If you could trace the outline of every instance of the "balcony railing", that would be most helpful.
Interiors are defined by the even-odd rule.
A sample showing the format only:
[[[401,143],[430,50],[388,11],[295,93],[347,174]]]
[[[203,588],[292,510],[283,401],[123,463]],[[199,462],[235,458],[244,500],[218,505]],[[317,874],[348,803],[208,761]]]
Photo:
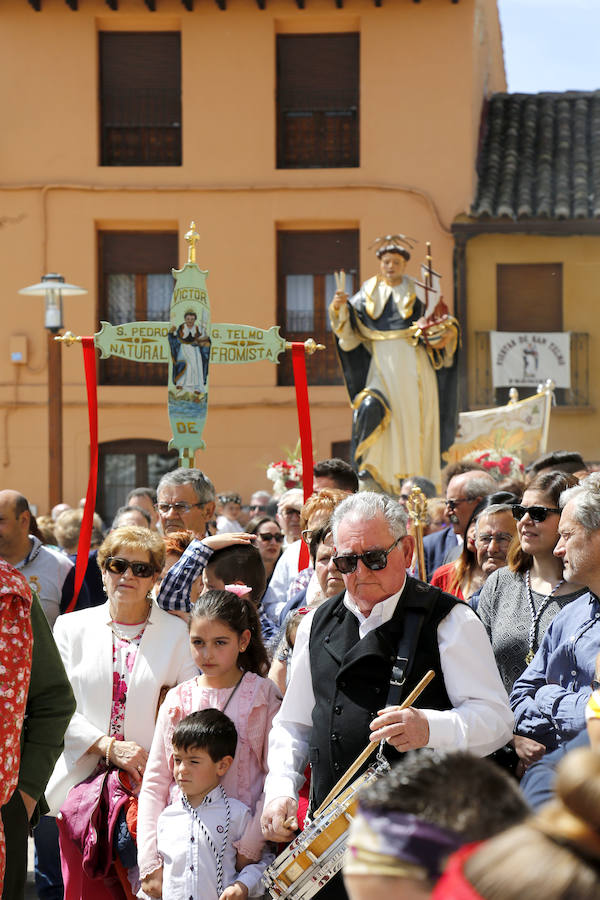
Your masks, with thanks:
[[[359,165],[358,117],[358,110],[354,108],[335,110],[293,110],[280,108],[279,113],[278,144],[278,168],[310,168],[355,167]]]
[[[557,388],[555,394],[557,406],[566,407],[588,407],[590,402],[589,385],[589,333],[570,332],[571,389]],[[471,386],[472,408],[484,408],[507,404],[509,387],[494,389],[492,383],[492,371],[490,345],[490,332],[475,332],[474,338],[475,362],[475,382]],[[519,397],[523,399],[536,393],[534,388],[518,387]]]
[[[166,90],[149,92],[141,90],[117,94],[105,92],[101,100],[101,164],[107,166],[181,166],[181,100],[179,91]]]

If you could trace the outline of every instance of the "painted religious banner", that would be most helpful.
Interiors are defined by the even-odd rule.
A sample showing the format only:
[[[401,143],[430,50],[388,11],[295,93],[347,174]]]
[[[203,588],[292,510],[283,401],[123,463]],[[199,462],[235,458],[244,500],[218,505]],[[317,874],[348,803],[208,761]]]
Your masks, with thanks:
[[[542,392],[518,402],[499,407],[460,413],[458,429],[454,443],[443,456],[448,463],[454,463],[475,452],[493,451],[497,454],[517,456],[525,465],[546,451],[546,447],[552,400],[552,390],[550,386]]]
[[[494,387],[517,387],[521,386],[536,387],[550,378],[558,388],[570,388],[570,333],[566,332],[551,333],[529,332],[524,333],[491,331],[490,336],[490,346],[492,365],[492,381]]]
[[[209,298],[206,283],[207,271],[200,269],[196,262],[195,245],[199,236],[192,221],[190,230],[185,237],[189,245],[188,261],[181,269],[172,271],[175,281],[168,322],[141,321],[115,325],[102,321],[101,331],[95,335],[95,343],[102,358],[113,356],[135,361],[168,363],[168,411],[173,436],[169,446],[178,448],[181,466],[193,466],[195,451],[206,447],[202,435],[207,416],[210,367],[216,363],[245,363],[263,361],[278,362],[278,357],[288,346],[275,325],[267,329],[230,323],[212,323]],[[310,340],[305,345],[308,353],[321,346]]]

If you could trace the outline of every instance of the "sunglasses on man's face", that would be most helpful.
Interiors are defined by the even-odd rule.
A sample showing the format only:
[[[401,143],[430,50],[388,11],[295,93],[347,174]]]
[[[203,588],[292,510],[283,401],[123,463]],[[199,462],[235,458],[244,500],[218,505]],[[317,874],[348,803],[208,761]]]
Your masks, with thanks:
[[[383,549],[378,549],[367,551],[362,554],[350,554],[333,557],[333,561],[336,567],[341,574],[351,574],[356,571],[359,559],[368,568],[375,571],[384,569],[387,565],[387,557],[403,538],[399,537],[387,550]]]
[[[274,541],[280,545],[283,541],[285,536],[281,533],[274,534],[272,533],[259,533],[258,537],[261,541],[270,543],[270,542]]]
[[[512,513],[513,517],[516,521],[520,521],[527,513],[533,521],[539,523],[543,522],[549,514],[560,514],[560,509],[556,508],[551,508],[540,506],[532,506],[528,507],[520,505],[512,505]]]
[[[456,499],[447,499],[444,504],[453,512],[456,508],[458,506],[462,503],[467,502],[467,498],[460,498]]]
[[[132,562],[126,559],[118,557],[108,557],[105,563],[105,568],[112,573],[122,575],[130,568],[132,573],[135,577],[148,578],[152,576],[156,571],[154,565],[149,562],[136,561]]]

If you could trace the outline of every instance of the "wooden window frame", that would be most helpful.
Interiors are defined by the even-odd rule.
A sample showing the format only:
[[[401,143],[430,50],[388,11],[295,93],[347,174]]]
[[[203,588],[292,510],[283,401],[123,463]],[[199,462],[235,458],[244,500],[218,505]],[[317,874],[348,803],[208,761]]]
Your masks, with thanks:
[[[182,166],[182,117],[181,36],[179,31],[116,31],[102,30],[98,37],[98,103],[99,109],[100,165],[104,167],[135,167]],[[130,65],[122,60],[132,60]]]
[[[133,270],[123,271],[118,274],[135,275],[135,298],[134,321],[146,321],[149,317],[147,311],[147,276],[153,274],[167,274],[178,265],[178,233],[174,231],[124,231],[107,229],[98,231],[98,320],[108,321],[109,298],[106,275],[113,274],[106,269],[113,267],[106,264],[104,249],[107,235],[112,240],[122,236],[124,243],[129,239],[145,241],[156,246],[157,238],[165,238],[164,256],[158,266],[153,264],[151,251],[146,254],[141,253],[137,260],[131,263]],[[164,363],[139,363],[115,357],[99,360],[99,383],[103,385],[129,385],[160,386],[166,389],[168,380],[168,365]],[[124,268],[130,264],[125,258],[122,264]],[[149,271],[134,271],[139,268],[145,268]],[[166,264],[172,253],[171,265]],[[173,246],[166,248],[167,241]],[[116,255],[120,251],[113,251]]]
[[[277,35],[276,59],[277,75],[276,109],[277,125],[277,168],[355,168],[360,166],[360,106],[359,102],[360,82],[360,34],[354,31],[337,33]]]
[[[325,298],[325,279],[327,274],[342,268],[353,273],[355,291],[359,286],[359,230],[353,229],[309,230],[280,229],[277,236],[277,321],[286,340],[303,341],[310,337],[325,345],[326,349],[306,358],[307,378],[309,385],[340,385],[344,383],[335,343],[333,332],[327,329],[327,309],[332,298]],[[312,331],[292,331],[287,328],[286,275],[309,274],[314,277],[314,321]],[[278,385],[287,386],[294,384],[291,354],[284,354],[277,369]],[[311,270],[314,258],[316,271]],[[311,242],[316,245],[311,253]],[[327,249],[323,249],[326,242],[330,245]]]

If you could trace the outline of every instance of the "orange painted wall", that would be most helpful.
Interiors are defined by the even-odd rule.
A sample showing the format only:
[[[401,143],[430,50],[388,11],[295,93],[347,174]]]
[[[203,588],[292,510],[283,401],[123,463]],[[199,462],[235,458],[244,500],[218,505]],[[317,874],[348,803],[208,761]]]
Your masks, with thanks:
[[[65,327],[85,335],[98,329],[96,235],[98,228],[176,228],[182,236],[193,218],[201,231],[198,262],[208,270],[213,319],[268,326],[276,319],[276,228],[359,227],[362,277],[374,272],[374,259],[367,246],[377,234],[401,230],[433,245],[435,264],[443,274],[447,301],[452,304],[452,239],[449,229],[454,216],[468,210],[472,197],[481,104],[485,94],[506,89],[495,0],[385,1],[379,9],[366,0],[347,0],[340,11],[328,0],[308,0],[304,11],[289,0],[270,0],[261,12],[253,0],[230,0],[226,12],[207,0],[198,0],[191,14],[176,0],[158,0],[158,12],[150,13],[141,0],[120,0],[116,13],[100,0],[80,0],[80,10],[71,11],[63,0],[43,0],[42,12],[35,12],[25,0],[10,0],[3,9],[0,33],[1,112],[5,128],[0,148],[0,257],[3,273],[3,328],[0,334],[0,468],[3,486],[21,489],[43,512],[47,506],[46,337],[43,328],[42,299],[20,298],[17,289],[37,281],[44,272],[57,271],[89,290],[87,297],[65,300]],[[276,170],[275,165],[275,34],[359,30],[361,43],[361,166],[355,169]],[[176,168],[115,168],[98,166],[98,30],[180,29],[182,41],[183,166]],[[277,387],[274,366],[263,364],[213,368],[205,452],[196,459],[220,488],[239,488],[247,499],[251,490],[265,486],[264,465],[298,440],[293,388]],[[165,393],[156,387],[100,388],[100,439],[169,438]],[[84,493],[87,476],[87,421],[81,350],[63,348],[65,501],[74,502]],[[316,456],[329,456],[331,441],[349,438],[350,412],[344,387],[315,387],[310,390]],[[28,364],[17,366],[9,360],[10,337],[27,336]],[[410,273],[418,274],[419,252],[411,260]],[[180,262],[186,257],[182,238]]]

